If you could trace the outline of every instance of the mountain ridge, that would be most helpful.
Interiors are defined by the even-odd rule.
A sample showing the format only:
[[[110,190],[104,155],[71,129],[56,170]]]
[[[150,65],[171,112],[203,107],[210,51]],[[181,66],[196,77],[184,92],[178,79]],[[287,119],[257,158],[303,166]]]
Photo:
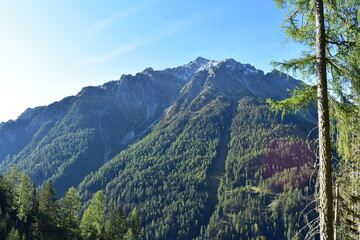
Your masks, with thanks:
[[[209,233],[219,237],[224,230],[216,224],[217,219],[227,220],[227,215],[222,214],[227,188],[242,194],[239,199],[247,194],[254,195],[249,189],[266,187],[270,191],[285,191],[285,185],[275,177],[289,178],[288,172],[296,171],[306,178],[303,182],[308,182],[308,157],[298,166],[292,162],[299,157],[285,154],[284,160],[289,161],[285,168],[273,159],[267,160],[265,166],[261,160],[277,155],[269,150],[269,146],[292,148],[292,144],[301,146],[306,140],[308,131],[316,125],[316,115],[310,112],[287,116],[283,119],[269,110],[264,100],[270,98],[278,100],[286,98],[289,94],[287,90],[303,86],[300,81],[276,71],[266,74],[248,64],[242,64],[232,59],[217,61],[200,58],[178,67],[159,70],[148,68],[134,75],[122,75],[120,79],[95,87],[84,87],[77,95],[68,97],[49,105],[28,110],[18,119],[0,125],[0,172],[15,164],[22,170],[27,172],[38,186],[51,179],[60,197],[71,186],[78,186],[82,198],[85,202],[98,190],[103,190],[109,198],[124,206],[125,212],[137,206],[143,219],[144,239],[183,239],[196,238],[205,227]],[[262,201],[270,204],[274,199],[273,195],[264,194]],[[237,235],[243,237],[244,231],[229,224]],[[304,186],[294,182],[294,188],[301,190]],[[241,206],[231,203],[236,210],[243,211]],[[274,174],[268,171],[269,167],[276,170]],[[268,231],[263,231],[264,236],[270,236]]]
[[[38,138],[49,133],[50,128],[57,128],[52,133],[54,138],[58,137],[57,131],[66,128],[66,131],[75,132],[79,124],[91,129],[97,129],[103,143],[103,162],[107,161],[118,152],[136,139],[141,138],[158,120],[174,111],[184,110],[192,101],[199,102],[210,94],[231,98],[236,102],[244,96],[271,98],[278,100],[288,96],[287,90],[301,85],[299,81],[277,71],[265,74],[249,64],[242,64],[230,58],[219,61],[210,60],[200,57],[182,66],[161,70],[155,70],[148,68],[134,75],[122,75],[119,80],[108,82],[99,86],[84,87],[76,96],[70,96],[46,106],[42,106],[24,111],[17,120],[3,123],[0,129],[0,172],[19,161],[15,158],[25,146],[34,150],[35,146],[31,148],[31,142],[37,142]],[[120,121],[121,127],[113,134],[109,134],[113,131],[106,127],[115,124]],[[114,116],[108,117],[109,111]],[[180,100],[184,106],[179,106]],[[188,101],[182,101],[184,97]],[[99,160],[98,166],[102,165]],[[35,180],[37,184],[42,183]]]

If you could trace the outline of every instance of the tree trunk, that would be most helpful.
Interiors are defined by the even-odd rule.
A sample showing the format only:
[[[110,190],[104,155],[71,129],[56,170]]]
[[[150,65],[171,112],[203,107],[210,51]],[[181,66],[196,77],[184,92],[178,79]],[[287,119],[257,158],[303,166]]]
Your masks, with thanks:
[[[341,183],[337,182],[336,181],[335,188],[335,204],[334,215],[335,213],[334,220],[334,240],[338,240],[337,231],[339,223],[339,184]]]
[[[334,228],[333,223],[334,219],[333,206],[332,179],[331,153],[330,144],[330,129],[329,112],[327,88],[326,63],[326,52],[324,15],[323,0],[315,0],[315,5],[316,35],[316,57],[317,79],[317,91],[318,113],[319,143],[319,176],[318,178],[320,187],[319,192],[319,214],[320,240],[333,240],[334,234],[333,230]]]

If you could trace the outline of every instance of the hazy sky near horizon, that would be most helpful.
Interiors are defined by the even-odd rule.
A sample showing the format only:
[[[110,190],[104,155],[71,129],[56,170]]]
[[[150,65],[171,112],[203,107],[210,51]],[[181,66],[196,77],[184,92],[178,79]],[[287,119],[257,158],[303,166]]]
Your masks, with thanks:
[[[271,60],[279,61],[300,55],[300,47],[294,44],[286,43],[285,36],[280,26],[284,18],[284,12],[277,8],[272,0],[184,0],[180,1],[158,0],[135,0],[131,1],[119,0],[95,1],[73,0],[50,1],[46,0],[18,0],[14,1],[0,1],[0,122],[15,119],[27,108],[46,105],[70,95],[75,95],[82,87],[102,85],[106,82],[119,79],[122,74],[134,74],[141,71],[148,66],[158,70],[185,64],[200,56],[213,60],[221,60],[225,58],[233,58],[242,63],[248,63],[266,72],[272,71]]]

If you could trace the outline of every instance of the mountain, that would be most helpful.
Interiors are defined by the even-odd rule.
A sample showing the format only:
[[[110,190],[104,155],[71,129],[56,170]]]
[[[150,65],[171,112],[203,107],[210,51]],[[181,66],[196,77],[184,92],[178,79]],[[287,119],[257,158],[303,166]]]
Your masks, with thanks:
[[[316,124],[316,117],[311,111],[281,118],[269,110],[264,99],[270,98],[279,100],[288,97],[288,90],[303,86],[301,82],[277,71],[265,74],[248,64],[242,64],[232,59],[212,61],[200,57],[182,66],[158,71],[148,68],[134,76],[125,74],[117,81],[110,82],[98,87],[86,87],[77,94],[47,106],[29,109],[16,120],[0,124],[0,171],[4,172],[15,163],[39,185],[51,178],[60,197],[70,186],[77,186],[85,202],[98,190],[103,189],[107,196],[123,206],[127,213],[136,206],[142,218],[144,239],[191,239],[207,237],[211,239],[256,239],[262,237],[268,239],[285,239],[292,235],[314,216],[302,214],[302,210],[311,201],[312,193],[310,179],[314,163],[314,155],[307,146],[308,134]]]

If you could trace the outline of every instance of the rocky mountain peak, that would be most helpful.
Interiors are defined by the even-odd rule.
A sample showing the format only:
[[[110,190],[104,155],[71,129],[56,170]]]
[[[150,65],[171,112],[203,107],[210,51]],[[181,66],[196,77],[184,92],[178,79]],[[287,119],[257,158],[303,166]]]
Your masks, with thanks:
[[[212,60],[210,60],[206,59],[200,56],[198,57],[194,60],[189,63],[190,64],[202,65],[206,64]]]
[[[45,158],[41,153],[42,149],[56,149],[56,141],[62,141],[64,137],[85,143],[90,139],[97,149],[95,157],[92,156],[92,165],[72,182],[78,183],[85,174],[94,170],[130,144],[146,135],[150,129],[165,116],[175,116],[189,109],[193,111],[201,109],[205,106],[211,106],[216,99],[225,98],[235,104],[242,98],[247,97],[282,99],[288,95],[286,89],[292,89],[301,83],[298,81],[278,72],[265,74],[249,64],[243,64],[230,58],[216,61],[199,57],[192,61],[179,67],[162,70],[155,70],[150,67],[134,75],[122,75],[119,80],[111,81],[99,86],[85,87],[76,95],[44,107],[26,110],[19,119],[11,124],[0,124],[0,172],[16,163],[23,163],[23,169],[29,172],[37,184],[41,184],[47,177],[36,167],[41,165],[43,170],[49,168],[47,164],[57,161],[57,159],[42,161],[40,157],[32,158],[38,154]],[[67,166],[72,160],[68,159],[68,155],[64,155],[60,161],[47,172],[46,176],[54,176],[54,181],[58,186],[63,181],[62,177],[55,178],[55,172]],[[71,157],[77,154],[76,144],[67,147],[71,148]],[[79,157],[76,161],[84,162],[86,158]],[[63,185],[59,192],[63,191],[69,186]],[[79,141],[80,136],[86,140]]]

